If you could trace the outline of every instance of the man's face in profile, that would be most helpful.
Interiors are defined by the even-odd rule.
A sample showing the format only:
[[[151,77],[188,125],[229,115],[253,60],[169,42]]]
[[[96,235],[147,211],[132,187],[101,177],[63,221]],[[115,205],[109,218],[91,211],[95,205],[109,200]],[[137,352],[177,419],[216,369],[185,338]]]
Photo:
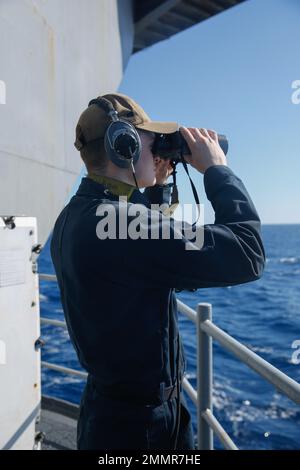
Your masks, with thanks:
[[[154,133],[145,131],[138,131],[140,136],[142,147],[141,155],[135,167],[137,180],[138,180],[139,187],[145,187],[152,186],[156,183],[156,179],[155,164],[153,159],[152,146],[154,141],[155,135]]]

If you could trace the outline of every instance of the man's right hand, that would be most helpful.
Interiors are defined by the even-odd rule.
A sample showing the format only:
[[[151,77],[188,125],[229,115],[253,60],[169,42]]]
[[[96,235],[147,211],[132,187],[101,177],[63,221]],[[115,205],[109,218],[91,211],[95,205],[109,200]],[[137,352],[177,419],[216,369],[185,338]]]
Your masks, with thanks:
[[[211,166],[218,165],[223,165],[227,166],[227,162],[226,157],[218,142],[217,133],[212,130],[208,130],[204,128],[192,128],[180,127],[180,131],[187,143],[191,151],[191,155],[184,155],[184,159],[200,172],[204,174],[207,169]]]

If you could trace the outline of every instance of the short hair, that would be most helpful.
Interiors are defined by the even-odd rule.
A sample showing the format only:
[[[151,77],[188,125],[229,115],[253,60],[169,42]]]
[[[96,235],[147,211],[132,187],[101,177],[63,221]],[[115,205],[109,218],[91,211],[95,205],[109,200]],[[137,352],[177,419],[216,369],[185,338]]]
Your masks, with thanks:
[[[104,138],[99,138],[89,142],[81,149],[80,154],[83,161],[88,171],[97,170],[103,171],[106,167],[109,159],[105,150],[104,143]]]

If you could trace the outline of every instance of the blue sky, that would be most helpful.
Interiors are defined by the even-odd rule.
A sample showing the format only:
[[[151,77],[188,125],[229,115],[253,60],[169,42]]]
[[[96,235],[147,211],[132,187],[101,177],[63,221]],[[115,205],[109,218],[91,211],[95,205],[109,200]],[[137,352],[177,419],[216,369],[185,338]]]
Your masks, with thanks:
[[[228,164],[243,181],[252,197],[263,223],[300,223],[300,104],[292,104],[292,82],[300,79],[300,0],[248,0],[248,1],[132,56],[125,72],[119,91],[128,95],[137,101],[154,120],[174,120],[185,126],[206,127],[227,135],[229,141]],[[205,195],[202,175],[193,170],[191,174],[205,209],[205,223],[214,222],[214,213]],[[180,202],[189,203],[194,201],[188,179],[181,169],[178,174]]]

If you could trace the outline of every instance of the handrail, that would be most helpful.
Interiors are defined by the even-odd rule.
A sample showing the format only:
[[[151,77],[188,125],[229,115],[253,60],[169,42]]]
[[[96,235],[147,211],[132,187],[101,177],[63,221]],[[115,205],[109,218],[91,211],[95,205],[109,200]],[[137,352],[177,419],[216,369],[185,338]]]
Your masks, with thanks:
[[[295,381],[219,328],[211,322],[212,314],[212,308],[211,304],[205,303],[198,303],[197,312],[187,306],[182,302],[177,300],[178,311],[186,316],[194,322],[196,319],[198,344],[197,353],[197,387],[199,391],[197,398],[198,434],[198,449],[204,450],[213,448],[213,437],[211,431],[214,431],[226,448],[238,449],[212,413],[212,344],[211,339],[213,338],[223,346],[227,350],[233,353],[243,362],[297,404],[300,404],[300,385]],[[190,387],[187,389],[184,387],[189,395]]]
[[[196,324],[197,322],[197,314],[195,310],[188,306],[178,299],[177,300],[177,305],[179,312],[185,315],[192,321]]]
[[[40,316],[40,320],[41,324],[49,324],[49,325],[62,327],[66,329],[67,327],[67,326],[66,322],[52,319],[41,317]]]
[[[208,409],[204,411],[202,415],[210,427],[217,435],[224,446],[227,450],[238,450],[238,448],[228,435],[224,429],[220,424],[219,422],[212,413],[211,410]]]
[[[196,311],[177,299],[177,307],[179,312],[183,314],[197,326],[197,387],[199,394],[184,376],[183,380],[183,387],[197,408],[198,428],[198,450],[213,449],[213,432],[216,434],[226,449],[239,450],[213,414],[212,409],[212,339],[214,339],[226,349],[232,353],[241,361],[297,404],[300,404],[300,384],[295,381],[235,339],[218,327],[212,321],[212,306],[208,303],[198,303]],[[42,366],[53,370],[86,378],[88,373],[46,362],[42,362]],[[41,323],[67,328],[66,322],[45,318],[41,318]],[[39,274],[39,279],[53,282],[57,281],[56,275]]]
[[[50,274],[39,273],[39,278],[40,280],[44,280],[53,282],[57,282],[57,278],[56,275]]]
[[[41,361],[41,365],[46,368],[54,370],[65,374],[78,376],[84,379],[86,379],[88,374],[85,372],[70,368],[69,368],[55,364],[44,361]]]
[[[223,331],[209,320],[202,323],[201,329],[213,338],[226,349],[236,355],[235,356],[265,379],[267,381],[297,404],[300,404],[300,384],[295,381],[268,362]]]

